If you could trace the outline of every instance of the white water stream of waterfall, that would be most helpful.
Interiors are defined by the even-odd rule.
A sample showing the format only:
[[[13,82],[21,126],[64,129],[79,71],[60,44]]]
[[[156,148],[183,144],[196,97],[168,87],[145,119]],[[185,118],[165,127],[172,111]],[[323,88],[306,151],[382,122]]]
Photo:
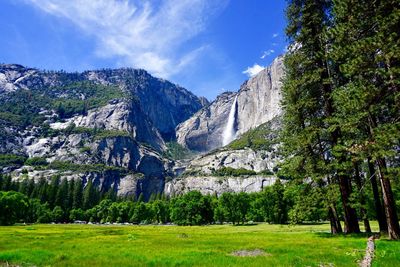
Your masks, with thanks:
[[[237,95],[236,95],[230,110],[228,121],[224,130],[223,135],[223,146],[228,145],[229,143],[235,139],[236,135],[235,123],[236,119],[237,107]]]

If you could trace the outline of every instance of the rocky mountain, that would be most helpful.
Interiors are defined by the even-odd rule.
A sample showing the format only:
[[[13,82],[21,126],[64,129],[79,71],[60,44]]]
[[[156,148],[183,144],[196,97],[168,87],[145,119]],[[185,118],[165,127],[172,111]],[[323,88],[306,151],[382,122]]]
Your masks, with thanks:
[[[276,171],[276,167],[280,160],[279,149],[278,132],[280,128],[280,117],[275,118],[254,128],[242,134],[228,145],[198,156],[175,170],[179,173],[175,179],[167,181],[165,188],[165,193],[169,195],[175,195],[184,193],[191,190],[198,190],[204,193],[216,194],[219,195],[225,192],[255,192],[260,191],[266,186],[273,184],[277,180]]]
[[[208,104],[207,98],[202,97],[198,97],[187,90],[168,81],[152,77],[150,74],[143,70],[125,69],[118,69],[114,70],[89,71],[82,74],[89,80],[108,85],[117,85],[124,90],[128,91],[138,98],[144,113],[145,113],[152,123],[158,130],[165,140],[170,140],[175,138],[175,127],[180,123],[188,119],[194,113],[204,106]]]
[[[165,141],[175,137],[175,127],[202,107],[206,102],[185,89],[164,80],[153,77],[143,70],[127,69],[88,71],[81,73],[51,72],[42,71],[17,65],[0,65],[0,152],[6,160],[8,155],[19,155],[26,159],[26,163],[13,166],[3,165],[3,171],[12,173],[14,177],[29,178],[50,177],[54,175],[70,178],[92,179],[98,186],[106,190],[112,187],[121,194],[136,193],[143,193],[147,196],[154,192],[161,192],[164,187],[164,180],[169,171],[171,162],[162,156],[166,148]]]
[[[230,112],[233,104],[236,104],[235,111],[234,130],[237,137],[249,130],[269,121],[275,117],[281,114],[280,102],[281,98],[281,80],[284,74],[283,65],[283,58],[282,56],[275,59],[270,66],[266,68],[243,84],[237,93],[225,93],[219,96],[210,104],[206,106],[193,115],[190,119],[178,125],[176,130],[178,143],[192,150],[196,151],[205,152],[223,146],[223,136],[229,117]]]
[[[265,186],[272,184],[276,181],[275,168],[279,161],[277,133],[280,127],[280,116],[282,111],[280,106],[281,96],[281,80],[284,74],[283,65],[283,57],[278,57],[266,68],[243,84],[237,93],[227,92],[220,95],[214,101],[197,112],[191,118],[177,126],[177,141],[186,148],[203,153],[185,165],[179,168],[180,176],[166,183],[165,192],[171,195],[184,193],[191,190],[198,190],[204,193],[220,194],[224,192],[238,192],[242,191],[249,192],[260,191]]]
[[[243,84],[238,92],[221,94],[211,104],[204,98],[197,97],[185,89],[164,80],[153,77],[144,70],[126,69],[86,71],[81,73],[42,71],[17,65],[0,65],[0,169],[18,179],[39,179],[43,176],[49,180],[55,175],[70,179],[80,179],[85,183],[91,179],[102,191],[114,190],[120,195],[143,194],[147,199],[152,193],[163,192],[168,195],[180,194],[192,190],[220,194],[227,191],[236,192],[242,191],[251,192],[258,191],[275,182],[274,168],[279,159],[275,152],[277,148],[276,134],[280,124],[280,81],[283,75],[283,60],[280,56],[271,65]]]

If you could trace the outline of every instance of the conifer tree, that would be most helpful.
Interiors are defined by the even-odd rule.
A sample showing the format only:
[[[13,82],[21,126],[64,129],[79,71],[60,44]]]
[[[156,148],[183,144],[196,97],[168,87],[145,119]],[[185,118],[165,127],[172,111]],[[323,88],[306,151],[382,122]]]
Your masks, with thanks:
[[[83,188],[82,181],[79,179],[75,181],[73,196],[73,209],[79,209],[83,207],[82,203],[83,199]]]
[[[56,175],[57,176],[52,177],[51,182],[47,191],[48,196],[47,197],[48,202],[51,209],[52,209],[56,206],[55,203],[58,189],[60,182],[60,176]]]
[[[75,187],[75,179],[73,179],[68,182],[68,210],[69,210],[73,208],[73,202]],[[78,184],[77,186],[79,186]]]
[[[335,112],[332,100],[334,68],[328,56],[330,40],[327,35],[327,31],[331,25],[331,1],[325,0],[310,1],[306,0],[294,0],[289,2],[287,13],[288,26],[286,32],[290,42],[289,51],[285,59],[286,76],[284,81],[283,90],[284,129],[283,134],[284,149],[287,157],[286,168],[292,174],[302,179],[309,178],[315,180],[326,179],[338,182],[343,206],[346,232],[350,233],[359,232],[356,210],[351,206],[350,199],[352,188],[350,177],[342,167],[346,165],[347,159],[341,155],[337,157],[333,152],[334,148],[340,144],[341,132],[340,127],[331,127],[330,121]]]
[[[98,202],[97,194],[95,186],[93,184],[92,180],[89,180],[84,190],[83,195],[83,208],[86,210],[96,205]]]
[[[400,239],[400,230],[391,183],[390,170],[398,153],[400,126],[399,116],[400,112],[400,92],[399,88],[400,74],[400,57],[398,52],[400,45],[399,31],[400,23],[400,2],[391,0],[372,1],[334,0],[335,25],[331,31],[334,40],[333,51],[333,57],[344,77],[334,95],[334,100],[338,111],[335,117],[336,121],[347,131],[345,138],[345,145],[341,153],[351,152],[359,160],[368,161],[370,172],[379,175],[389,236],[393,239]],[[378,216],[380,216],[380,201],[376,192],[375,177],[371,179]],[[382,220],[378,217],[381,232],[384,226]],[[376,164],[377,173],[373,170]]]
[[[65,177],[64,179],[62,179],[61,183],[58,188],[56,195],[55,202],[55,206],[57,206],[61,207],[64,211],[67,210],[68,206],[68,197],[69,193],[68,192],[69,188],[68,181]]]

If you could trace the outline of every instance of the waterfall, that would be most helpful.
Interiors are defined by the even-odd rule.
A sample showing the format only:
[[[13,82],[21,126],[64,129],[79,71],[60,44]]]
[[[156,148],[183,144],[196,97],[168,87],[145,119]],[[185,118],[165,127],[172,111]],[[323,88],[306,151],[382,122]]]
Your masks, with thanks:
[[[235,124],[237,108],[237,96],[239,95],[236,95],[230,110],[228,121],[224,130],[223,135],[223,146],[227,145],[232,141],[235,139],[236,135]]]

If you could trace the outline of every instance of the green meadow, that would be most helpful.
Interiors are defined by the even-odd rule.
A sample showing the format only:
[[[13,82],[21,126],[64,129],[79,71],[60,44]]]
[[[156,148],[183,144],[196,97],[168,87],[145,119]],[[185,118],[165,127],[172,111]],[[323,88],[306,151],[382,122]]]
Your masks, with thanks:
[[[291,226],[262,224],[241,226],[223,225],[201,226],[177,226],[87,225],[36,225],[0,227],[0,265],[37,266],[243,266],[357,266],[358,261],[362,259],[365,252],[367,236],[363,234],[346,236],[332,236],[329,232],[329,224]],[[387,241],[384,237],[376,241],[377,250],[373,266],[400,266],[400,242]],[[231,254],[239,250],[262,250],[263,255],[242,257]]]

